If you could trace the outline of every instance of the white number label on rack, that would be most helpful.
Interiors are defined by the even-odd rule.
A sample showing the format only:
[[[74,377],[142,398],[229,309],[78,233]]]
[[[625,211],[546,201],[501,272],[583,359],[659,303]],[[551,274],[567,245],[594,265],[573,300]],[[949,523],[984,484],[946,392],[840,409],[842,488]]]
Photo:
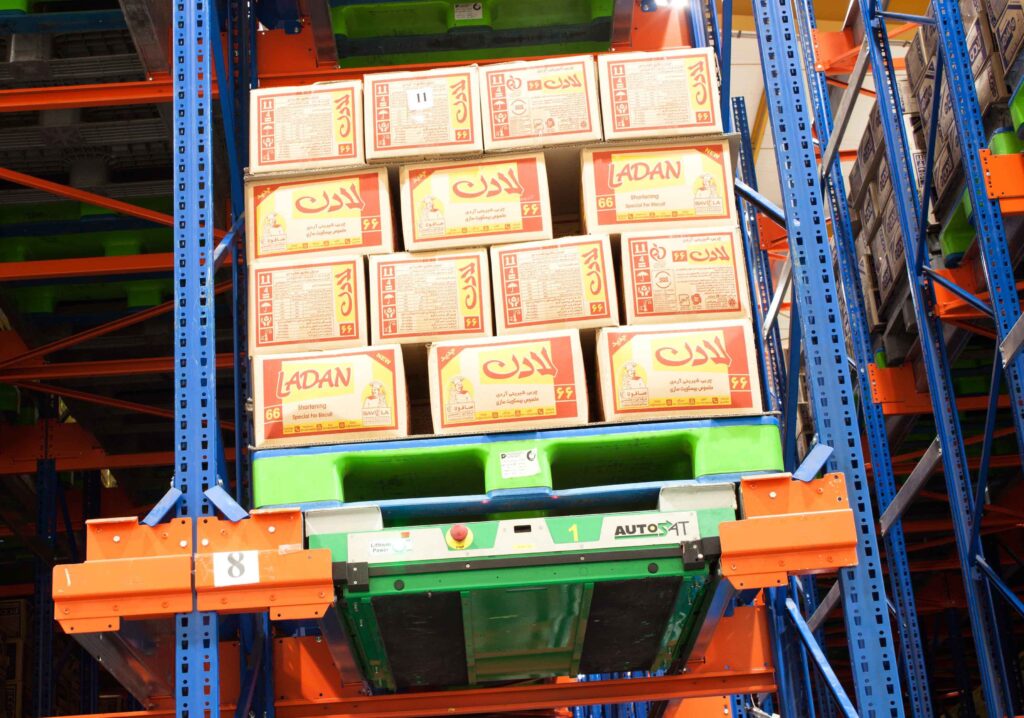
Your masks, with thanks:
[[[258,551],[252,550],[250,551],[220,552],[213,554],[214,585],[215,587],[260,583]]]

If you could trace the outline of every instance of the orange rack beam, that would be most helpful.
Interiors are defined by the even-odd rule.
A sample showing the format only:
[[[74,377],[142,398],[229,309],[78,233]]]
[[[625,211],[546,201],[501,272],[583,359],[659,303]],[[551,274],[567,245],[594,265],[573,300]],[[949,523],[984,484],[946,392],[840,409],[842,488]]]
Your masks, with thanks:
[[[980,149],[980,155],[984,173],[988,198],[999,200],[1001,210],[1006,214],[1015,214],[1024,213],[1024,154],[1017,153],[996,155],[987,149]]]
[[[927,414],[933,411],[930,396],[927,392],[917,391],[912,365],[906,364],[896,367],[880,367],[876,364],[869,364],[869,374],[872,400],[882,408],[884,415],[902,415]],[[984,411],[988,405],[988,396],[959,397],[956,402],[958,409],[964,411]],[[1009,406],[1008,396],[999,396],[998,407],[1003,408]]]

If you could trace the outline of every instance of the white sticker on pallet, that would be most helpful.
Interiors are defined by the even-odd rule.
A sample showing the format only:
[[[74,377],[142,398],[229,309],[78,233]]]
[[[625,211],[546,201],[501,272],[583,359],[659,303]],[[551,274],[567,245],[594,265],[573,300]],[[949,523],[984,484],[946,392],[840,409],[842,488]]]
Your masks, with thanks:
[[[483,16],[482,2],[467,2],[465,3],[456,3],[454,7],[454,16],[456,21],[465,20],[480,20]]]
[[[258,551],[251,550],[249,551],[221,552],[213,553],[213,563],[214,587],[245,585],[259,583],[260,576]]]
[[[540,473],[540,468],[537,449],[532,448],[527,450],[505,451],[500,454],[501,476],[505,479],[510,479],[534,476]]]

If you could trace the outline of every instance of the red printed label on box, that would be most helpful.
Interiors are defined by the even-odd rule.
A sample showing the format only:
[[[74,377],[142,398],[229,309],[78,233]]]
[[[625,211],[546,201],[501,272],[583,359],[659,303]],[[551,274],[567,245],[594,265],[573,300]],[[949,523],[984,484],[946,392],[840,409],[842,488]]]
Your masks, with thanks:
[[[502,301],[497,310],[503,313],[504,325],[507,329],[563,324],[611,318],[615,298],[610,293],[610,285],[615,281],[609,265],[610,257],[606,251],[607,239],[594,238],[581,241],[559,240],[537,246],[505,247],[495,249],[493,256],[497,265],[498,291]]]
[[[409,170],[410,196],[409,214],[413,226],[405,228],[405,236],[414,243],[428,245],[432,242],[503,236],[528,235],[544,231],[548,200],[542,194],[538,156],[489,161],[418,167]]]
[[[473,119],[473,104],[479,100],[473,96],[471,75],[468,71],[455,74],[435,75],[418,74],[414,77],[376,78],[369,80],[368,100],[372,97],[374,126],[372,133],[374,149],[381,152],[392,152],[398,150],[427,150],[440,147],[464,145],[471,148],[477,141]]]
[[[375,305],[377,332],[374,341],[388,342],[445,335],[484,335],[488,333],[485,313],[489,315],[489,307],[483,295],[488,291],[483,252],[471,254],[455,254],[443,257],[437,256],[398,255],[395,259],[384,258],[374,263],[376,292]]]
[[[604,106],[611,113],[606,125],[609,135],[620,134],[637,136],[645,132],[663,130],[676,130],[693,133],[707,132],[718,128],[716,80],[708,53],[685,56],[660,56],[656,54],[607,59],[605,86],[610,94]]]
[[[591,133],[595,126],[586,62],[593,62],[589,59],[557,64],[539,63],[526,63],[512,67],[506,66],[483,71],[491,137],[494,142],[535,138],[548,138]]]
[[[399,401],[405,401],[404,395],[399,395],[399,385],[396,375],[395,349],[368,349],[362,352],[338,353],[320,353],[287,357],[267,357],[262,359],[261,405],[257,406],[264,439],[268,441],[293,437],[313,437],[344,433],[398,430]]]
[[[482,426],[535,421],[541,419],[578,419],[581,376],[576,375],[572,336],[563,335],[503,343],[491,342],[474,346],[441,347],[438,354],[435,380],[440,389],[441,427]]]
[[[367,170],[334,177],[321,176],[291,181],[255,182],[248,187],[252,195],[250,205],[254,254],[255,259],[317,251],[344,250],[361,253],[391,249],[390,216],[382,216],[382,211],[390,214],[385,174],[387,170]]]
[[[688,221],[705,222],[732,219],[731,191],[732,185],[727,143],[710,143],[698,145],[591,151],[591,160],[584,169],[589,175],[584,181],[595,189],[592,197],[586,192],[584,198],[587,211],[589,232],[602,231],[620,225],[642,225],[646,223],[684,223]]]
[[[738,410],[753,409],[758,380],[755,367],[750,364],[752,354],[748,343],[750,330],[739,324],[716,326],[710,323],[693,329],[679,328],[661,332],[633,332],[626,328],[607,331],[607,365],[611,376],[602,378],[604,392],[610,391],[615,414],[672,412],[732,409]]]

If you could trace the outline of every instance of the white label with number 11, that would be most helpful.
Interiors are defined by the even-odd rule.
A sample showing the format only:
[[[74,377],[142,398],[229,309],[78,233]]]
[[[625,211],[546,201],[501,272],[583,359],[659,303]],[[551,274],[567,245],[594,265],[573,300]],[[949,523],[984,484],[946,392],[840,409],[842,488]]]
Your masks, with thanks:
[[[214,587],[260,583],[258,551],[251,550],[249,551],[221,552],[213,553]]]

